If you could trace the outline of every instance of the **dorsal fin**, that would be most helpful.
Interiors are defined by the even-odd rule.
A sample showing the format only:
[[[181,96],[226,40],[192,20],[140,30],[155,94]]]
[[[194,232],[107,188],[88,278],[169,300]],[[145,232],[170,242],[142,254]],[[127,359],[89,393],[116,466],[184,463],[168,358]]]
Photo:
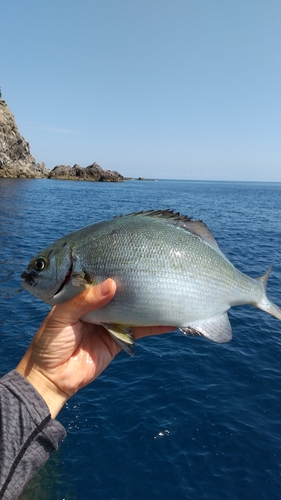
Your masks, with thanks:
[[[164,209],[166,210],[151,210],[135,212],[124,215],[116,216],[116,217],[137,216],[144,216],[156,218],[163,218],[169,220],[180,221],[178,220],[187,222],[192,220],[187,216],[183,215],[182,214],[181,216],[179,212],[175,212],[169,209]]]
[[[166,220],[170,223],[178,226],[188,231],[194,235],[206,241],[214,248],[218,251],[225,257],[222,253],[214,237],[211,232],[208,228],[205,223],[200,220],[194,220],[185,215],[181,215],[179,212],[175,212],[169,209],[164,210],[155,210],[141,211],[128,214],[126,215],[131,216],[145,216],[155,218],[162,218]],[[120,217],[127,217],[125,215]]]
[[[183,224],[184,228],[191,232],[193,234],[197,236],[198,236],[206,241],[217,250],[221,251],[214,237],[211,232],[208,228],[205,223],[199,220],[190,220]]]

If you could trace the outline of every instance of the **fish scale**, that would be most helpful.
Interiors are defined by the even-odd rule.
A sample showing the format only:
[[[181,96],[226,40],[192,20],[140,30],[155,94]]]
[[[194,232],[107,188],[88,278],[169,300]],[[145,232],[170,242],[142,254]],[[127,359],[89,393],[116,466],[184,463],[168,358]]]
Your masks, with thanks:
[[[43,300],[52,305],[62,302],[78,294],[87,286],[91,286],[101,282],[110,277],[116,281],[117,291],[111,302],[102,308],[91,312],[82,318],[86,321],[104,325],[119,345],[132,355],[134,340],[130,327],[137,326],[173,325],[183,331],[204,336],[216,342],[225,342],[231,339],[232,333],[227,314],[228,309],[232,306],[242,304],[252,304],[281,320],[281,309],[268,300],[266,293],[266,288],[269,271],[261,278],[253,279],[237,270],[220,250],[212,234],[202,221],[194,221],[177,213],[166,210],[142,212],[116,217],[111,220],[97,223],[74,232],[58,240],[32,259],[27,269],[22,275],[24,288]]]

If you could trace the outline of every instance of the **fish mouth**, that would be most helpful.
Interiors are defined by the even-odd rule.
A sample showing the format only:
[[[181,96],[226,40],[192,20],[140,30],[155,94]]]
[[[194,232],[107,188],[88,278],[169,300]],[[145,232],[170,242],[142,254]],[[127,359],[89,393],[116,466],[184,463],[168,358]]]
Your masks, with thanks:
[[[57,291],[54,295],[55,296],[59,294],[68,283],[70,279],[72,273],[73,267],[72,263],[64,278],[60,286]]]
[[[34,286],[34,282],[35,282],[38,275],[39,274],[35,271],[32,271],[28,272],[24,271],[21,275],[21,277],[25,282],[27,284],[31,286]]]

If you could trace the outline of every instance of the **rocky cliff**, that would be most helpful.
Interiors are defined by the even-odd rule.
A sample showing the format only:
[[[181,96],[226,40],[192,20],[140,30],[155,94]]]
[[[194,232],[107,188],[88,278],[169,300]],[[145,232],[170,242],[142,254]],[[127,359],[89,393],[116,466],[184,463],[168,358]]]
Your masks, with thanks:
[[[20,134],[16,125],[14,116],[5,102],[1,97],[0,91],[0,177],[5,177],[14,178],[21,177],[34,178],[47,177],[52,179],[69,180],[83,180],[105,182],[120,182],[126,179],[116,171],[104,170],[95,162],[87,167],[83,168],[76,164],[72,167],[64,165],[58,165],[51,171],[46,167],[44,163],[36,163],[35,158],[31,155],[29,143]]]
[[[0,177],[26,177],[30,178],[39,177],[46,177],[49,173],[49,172],[44,163],[36,163],[35,158],[31,155],[29,143],[23,138],[19,132],[13,115],[4,100],[0,99]]]

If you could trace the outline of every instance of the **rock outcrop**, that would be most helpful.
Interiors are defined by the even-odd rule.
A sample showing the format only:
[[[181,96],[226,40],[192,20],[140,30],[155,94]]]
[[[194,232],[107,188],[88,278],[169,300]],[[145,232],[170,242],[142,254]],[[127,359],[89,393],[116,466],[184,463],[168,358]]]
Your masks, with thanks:
[[[0,177],[7,177],[14,178],[21,177],[34,178],[47,177],[51,179],[72,180],[81,180],[105,182],[121,182],[126,179],[117,171],[103,170],[96,162],[84,168],[76,164],[73,167],[64,165],[58,165],[51,171],[46,167],[44,163],[36,163],[35,159],[30,152],[30,145],[20,134],[16,124],[14,116],[5,102],[1,97],[1,90],[0,92]]]
[[[14,117],[6,103],[0,97],[0,177],[26,177],[31,178],[48,176],[49,172],[44,163],[36,163],[35,158],[31,155],[29,143],[21,135],[18,130]]]
[[[54,179],[67,180],[82,180],[104,182],[121,182],[126,179],[117,171],[103,170],[96,162],[84,168],[76,164],[73,167],[64,165],[58,165],[49,173],[48,178]]]

